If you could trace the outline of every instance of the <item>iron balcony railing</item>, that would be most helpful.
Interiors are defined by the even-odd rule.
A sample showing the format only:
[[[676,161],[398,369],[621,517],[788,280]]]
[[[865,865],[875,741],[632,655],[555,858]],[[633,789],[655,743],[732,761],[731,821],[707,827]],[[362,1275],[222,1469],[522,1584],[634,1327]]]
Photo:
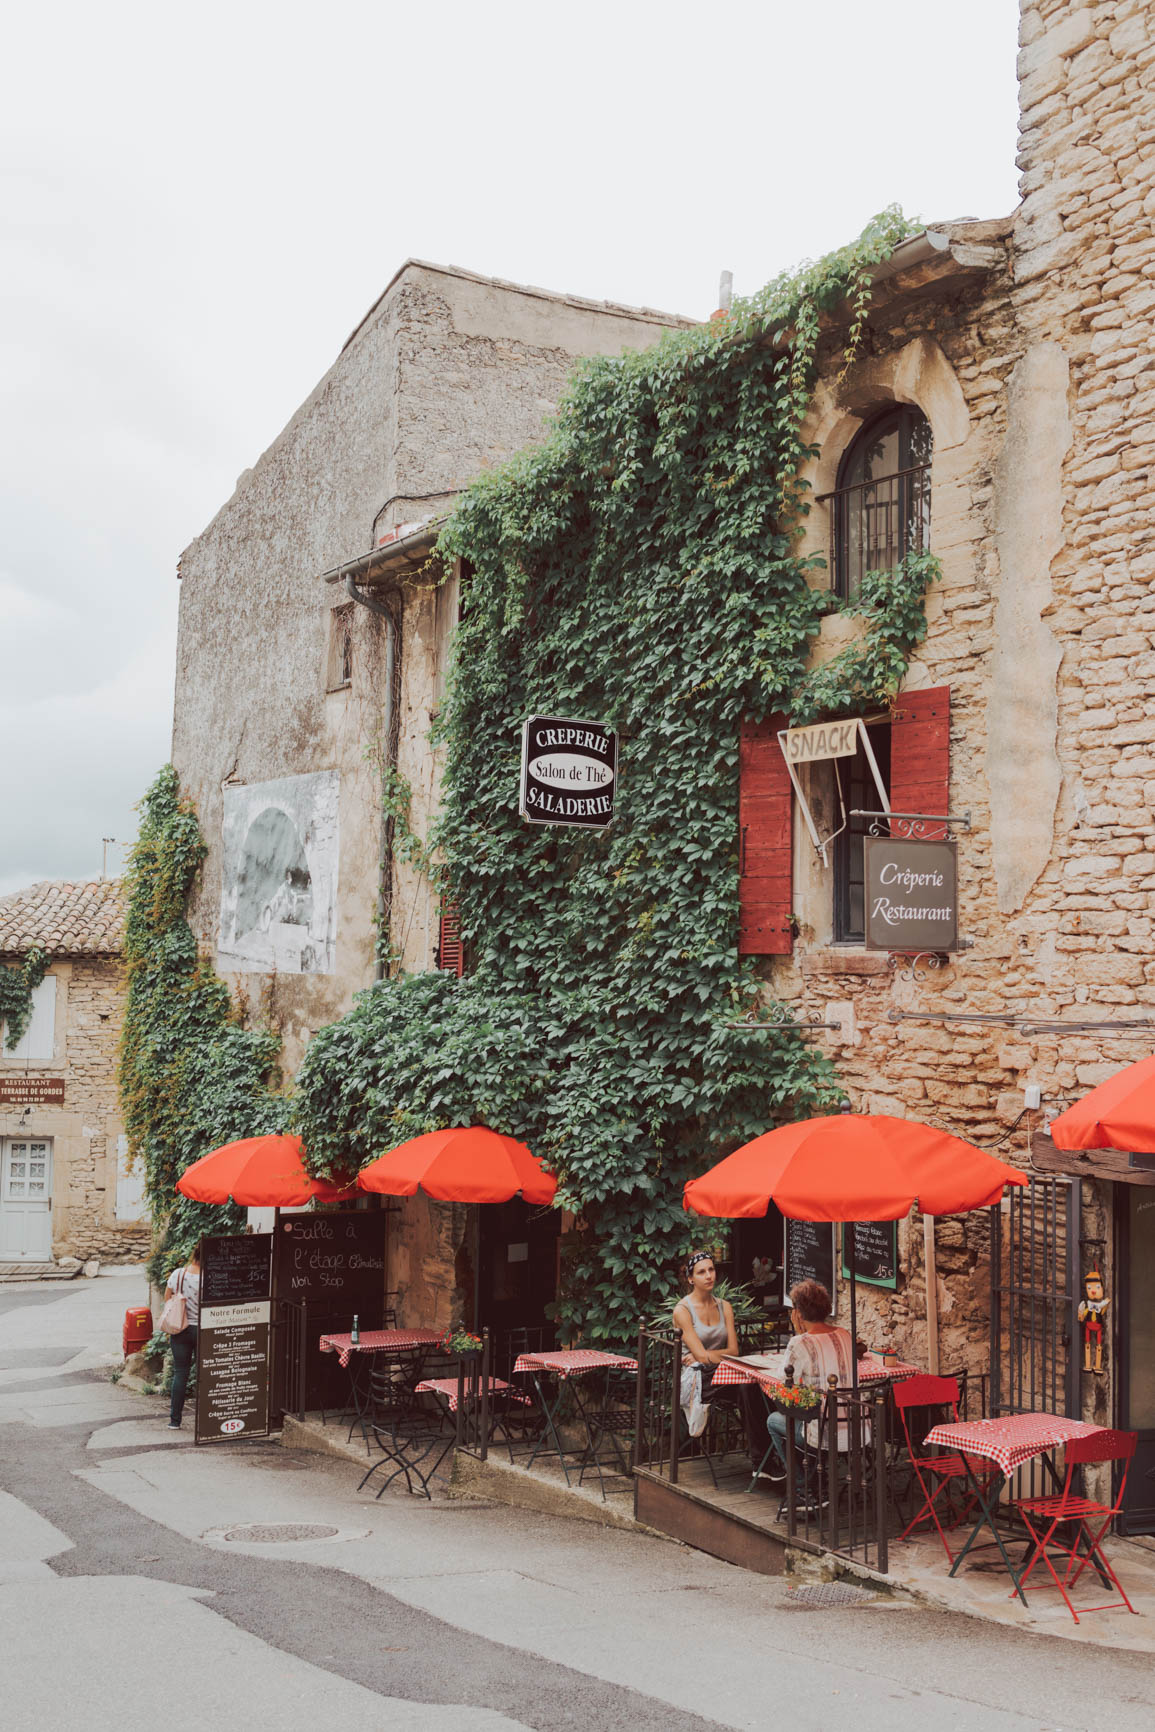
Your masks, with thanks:
[[[832,589],[841,596],[855,595],[867,571],[894,569],[908,553],[926,551],[929,544],[930,516],[930,464],[925,462],[874,480],[853,484],[816,497],[815,503],[829,506],[829,565]]]

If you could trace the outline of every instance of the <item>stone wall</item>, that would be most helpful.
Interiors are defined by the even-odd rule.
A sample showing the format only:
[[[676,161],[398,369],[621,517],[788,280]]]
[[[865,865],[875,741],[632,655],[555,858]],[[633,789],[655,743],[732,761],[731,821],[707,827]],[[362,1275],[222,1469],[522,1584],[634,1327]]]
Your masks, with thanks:
[[[116,1085],[117,1052],[123,1011],[123,986],[120,962],[112,957],[80,957],[53,962],[51,970],[57,980],[55,1052],[51,1062],[20,1065],[21,1074],[64,1078],[64,1105],[31,1107],[25,1124],[17,1125],[17,1115],[5,1114],[3,1132],[53,1140],[52,1250],[54,1257],[98,1258],[107,1262],[137,1262],[147,1255],[152,1234],[147,1223],[119,1223],[116,1212],[119,1148],[123,1132]]]
[[[951,810],[971,812],[972,829],[960,839],[960,927],[975,943],[948,968],[911,981],[876,958],[824,943],[820,913],[830,894],[802,833],[795,854],[803,933],[793,959],[765,967],[770,982],[806,1012],[843,1017],[843,1031],[824,1038],[856,1106],[932,1119],[1026,1166],[1031,1115],[1013,1131],[1027,1082],[1038,1083],[1052,1112],[1152,1047],[1145,1033],[1027,1037],[983,1025],[888,1021],[888,1012],[1019,1013],[1070,1020],[1145,1017],[1155,997],[1151,912],[1155,878],[1155,590],[1155,503],[1150,474],[1155,457],[1155,43],[1143,0],[1083,6],[1046,2],[1023,9],[1020,59],[1022,204],[1014,222],[1008,271],[993,271],[978,298],[925,302],[894,327],[885,311],[871,319],[871,369],[912,341],[933,341],[945,356],[964,397],[970,429],[942,466],[936,438],[931,544],[945,570],[928,603],[928,633],[907,687],[951,686]],[[986,1221],[971,1216],[936,1229],[944,1365],[981,1362],[986,1314]],[[922,1233],[913,1234],[908,1292],[867,1299],[870,1332],[918,1355]],[[1109,1241],[1099,1187],[1085,1186],[1084,1203]],[[855,386],[853,377],[823,387],[835,407]],[[1104,1407],[1104,1388],[1087,1383],[1086,1402]]]

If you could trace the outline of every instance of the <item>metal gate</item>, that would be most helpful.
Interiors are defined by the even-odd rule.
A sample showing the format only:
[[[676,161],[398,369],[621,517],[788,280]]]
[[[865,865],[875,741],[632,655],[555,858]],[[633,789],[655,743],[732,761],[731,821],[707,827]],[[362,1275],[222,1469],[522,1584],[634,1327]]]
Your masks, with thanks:
[[[1000,1206],[990,1209],[991,1260],[990,1363],[992,1415],[1035,1410],[1080,1418],[1080,1388],[1078,1364],[1079,1245],[1081,1229],[1081,1181],[1057,1177],[1033,1177],[1026,1186],[1009,1189],[1007,1215]]]

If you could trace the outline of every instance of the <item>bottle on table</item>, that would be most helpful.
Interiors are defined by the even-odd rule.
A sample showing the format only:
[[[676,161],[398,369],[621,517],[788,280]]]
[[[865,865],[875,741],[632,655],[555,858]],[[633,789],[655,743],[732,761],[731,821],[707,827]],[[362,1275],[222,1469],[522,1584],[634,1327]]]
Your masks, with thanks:
[[[354,1314],[350,1338],[351,1345],[358,1345],[360,1341],[359,1318],[358,1314]]]

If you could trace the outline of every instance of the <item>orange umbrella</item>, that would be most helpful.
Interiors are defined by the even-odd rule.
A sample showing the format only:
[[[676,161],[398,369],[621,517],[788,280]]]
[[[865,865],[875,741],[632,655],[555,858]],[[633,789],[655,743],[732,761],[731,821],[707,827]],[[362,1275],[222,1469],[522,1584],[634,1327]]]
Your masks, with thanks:
[[[355,1184],[344,1186],[310,1176],[303,1164],[303,1141],[296,1135],[272,1134],[236,1141],[216,1149],[192,1164],[178,1179],[176,1189],[192,1200],[208,1203],[232,1202],[247,1207],[298,1207],[312,1200],[335,1202],[357,1196]]]
[[[520,1193],[528,1204],[551,1204],[556,1193],[557,1181],[523,1143],[479,1125],[432,1132],[410,1140],[373,1161],[358,1174],[358,1184],[366,1190],[397,1196],[413,1196],[419,1188],[435,1200],[480,1203],[506,1202]]]
[[[753,1140],[683,1187],[685,1208],[706,1216],[761,1217],[772,1200],[784,1215],[800,1220],[821,1221],[889,1220],[904,1217],[915,1202],[929,1215],[960,1213],[999,1202],[1006,1184],[1026,1184],[1026,1175],[958,1138],[918,1122],[881,1115],[838,1114],[781,1126]]]
[[[1093,1089],[1082,1099],[1054,1120],[1050,1129],[1055,1146],[1063,1151],[1108,1148],[1133,1152],[1155,1153],[1155,1060],[1154,1056],[1129,1065]]]
[[[751,1141],[684,1188],[684,1207],[701,1215],[737,1218],[764,1216],[772,1200],[784,1215],[798,1220],[844,1222],[846,1227],[852,1338],[858,1340],[853,1222],[862,1220],[879,1221],[903,1218],[916,1202],[927,1215],[952,1214],[999,1203],[1006,1184],[1025,1185],[1026,1175],[950,1134],[919,1123],[883,1115],[841,1114],[781,1126]],[[857,1358],[853,1365],[854,1388],[858,1386]]]

